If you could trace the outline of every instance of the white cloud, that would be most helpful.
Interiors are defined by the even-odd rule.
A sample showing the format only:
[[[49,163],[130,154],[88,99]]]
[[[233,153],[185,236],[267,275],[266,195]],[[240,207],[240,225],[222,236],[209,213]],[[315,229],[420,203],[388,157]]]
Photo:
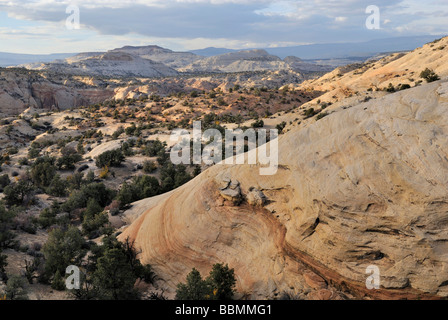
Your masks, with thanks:
[[[14,17],[10,28],[2,29],[2,47],[5,42],[7,47],[27,47],[26,41],[33,42],[36,48],[41,46],[37,39],[53,39],[44,46],[53,48],[59,46],[63,52],[76,46],[72,43],[77,43],[83,48],[98,48],[107,45],[114,48],[127,40],[131,45],[139,42],[165,44],[174,49],[188,49],[209,46],[227,46],[232,48],[281,46],[287,44],[345,41],[363,41],[372,38],[397,36],[403,33],[407,35],[441,32],[446,29],[446,18],[448,14],[448,5],[445,0],[431,0],[432,6],[425,5],[419,0],[376,0],[376,4],[380,9],[383,20],[382,29],[370,33],[365,27],[365,8],[373,2],[369,0],[117,0],[0,0],[0,12],[7,12],[9,17]],[[68,15],[65,12],[66,7],[74,2],[80,6],[82,30],[77,33],[70,33],[63,26]],[[29,20],[36,28],[22,29],[18,20]],[[12,34],[16,35],[17,39],[13,39]]]
[[[347,21],[348,18],[346,17],[336,17],[335,20],[337,22],[343,22]]]

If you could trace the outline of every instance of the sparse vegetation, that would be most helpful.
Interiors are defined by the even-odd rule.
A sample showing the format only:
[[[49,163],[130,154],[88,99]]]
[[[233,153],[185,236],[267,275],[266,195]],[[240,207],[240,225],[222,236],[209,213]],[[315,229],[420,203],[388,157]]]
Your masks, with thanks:
[[[426,68],[425,70],[421,72],[420,77],[426,80],[428,83],[433,82],[441,79],[440,78],[432,69]]]

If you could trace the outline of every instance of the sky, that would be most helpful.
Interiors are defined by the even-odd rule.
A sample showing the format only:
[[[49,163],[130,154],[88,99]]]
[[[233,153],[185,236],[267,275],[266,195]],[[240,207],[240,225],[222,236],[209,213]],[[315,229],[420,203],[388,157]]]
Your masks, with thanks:
[[[75,1],[57,0],[0,0],[0,52],[7,52],[37,54],[86,52],[103,51],[127,45],[148,45],[153,44],[179,51],[215,47],[236,49],[278,47],[317,43],[362,42],[374,39],[422,35],[448,35],[448,0],[262,0],[79,0]],[[380,29],[367,29],[366,21],[372,12],[366,13],[366,8],[372,5],[379,7]],[[79,29],[67,28],[66,22],[73,12],[66,9],[71,5],[79,9]]]

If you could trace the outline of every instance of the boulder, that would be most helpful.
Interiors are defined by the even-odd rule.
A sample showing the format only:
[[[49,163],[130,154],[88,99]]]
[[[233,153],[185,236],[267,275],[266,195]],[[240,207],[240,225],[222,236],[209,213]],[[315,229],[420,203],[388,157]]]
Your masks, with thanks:
[[[233,203],[234,205],[238,205],[241,203],[242,199],[240,184],[238,180],[233,180],[226,178],[225,177],[222,181],[220,190],[220,194],[224,199],[229,201]],[[226,187],[224,186],[227,185]]]
[[[249,190],[249,192],[246,197],[248,203],[253,206],[264,206],[266,203],[267,199],[263,192],[257,189],[251,187]]]

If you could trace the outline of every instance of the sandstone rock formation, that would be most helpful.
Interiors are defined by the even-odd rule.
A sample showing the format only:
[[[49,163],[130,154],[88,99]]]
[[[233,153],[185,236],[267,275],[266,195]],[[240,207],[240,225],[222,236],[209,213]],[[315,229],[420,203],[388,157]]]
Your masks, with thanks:
[[[223,179],[221,183],[220,194],[224,199],[229,201],[235,205],[239,205],[242,200],[242,196],[239,181],[235,180],[231,180],[231,179],[227,177]]]
[[[279,137],[279,170],[275,176],[259,176],[259,165],[215,165],[187,184],[154,202],[124,231],[120,238],[132,237],[142,250],[142,261],[153,265],[155,270],[171,293],[193,267],[207,274],[213,264],[224,262],[236,270],[238,292],[243,296],[257,298],[275,298],[280,292],[292,291],[307,299],[340,299],[343,291],[356,297],[389,298],[427,298],[448,296],[447,254],[448,224],[447,216],[448,204],[447,184],[448,180],[448,112],[448,82],[440,81],[386,96],[330,115],[304,128],[298,127]],[[270,201],[263,207],[255,207],[243,202],[238,206],[223,204],[220,191],[225,178],[240,181],[241,193],[248,194],[250,187],[262,191]],[[380,269],[381,290],[366,290],[366,267],[376,265]]]
[[[242,50],[210,57],[205,57],[186,52],[177,52],[157,46],[142,46],[138,47],[126,46],[122,48],[114,49],[104,53],[97,52],[83,53],[68,58],[64,60],[57,60],[47,63],[33,63],[23,65],[26,69],[51,71],[57,73],[83,75],[91,75],[113,77],[157,77],[176,76],[178,72],[197,73],[208,73],[212,72],[225,73],[253,72],[266,71],[294,70],[300,72],[314,72],[329,71],[334,69],[328,66],[322,66],[304,62],[294,56],[283,60],[276,56],[268,54],[265,50]]]
[[[45,70],[60,74],[97,76],[116,77],[159,77],[174,76],[178,74],[175,70],[163,64],[147,59],[142,58],[139,56],[124,52],[116,51],[111,51],[95,56],[88,56],[84,59],[59,61],[42,65],[34,70]]]
[[[191,72],[235,72],[254,71],[277,70],[286,70],[291,68],[288,64],[276,56],[270,55],[264,50],[242,50],[244,51],[233,52],[211,57],[205,58],[202,59],[182,68],[182,71]]]
[[[333,71],[318,79],[307,81],[299,85],[298,88],[304,90],[317,90],[325,93],[318,98],[322,101],[334,101],[356,95],[356,93],[367,90],[374,91],[383,90],[391,84],[397,89],[400,85],[409,85],[413,87],[420,81],[425,81],[420,78],[420,73],[427,68],[434,70],[439,76],[444,77],[448,76],[448,65],[446,62],[448,51],[448,36],[439,40],[425,45],[407,54],[403,53],[396,53],[385,57],[377,61],[371,61],[361,64],[355,64],[337,68]]]
[[[137,47],[133,46],[126,46],[122,48],[112,50],[112,52],[124,52],[134,54],[146,59],[165,64],[165,65],[174,69],[178,69],[202,59],[202,57],[192,53],[184,52],[175,52],[171,50],[153,45],[148,46],[141,46]]]
[[[114,89],[106,88],[99,88],[95,86],[79,85],[68,86],[61,83],[55,83],[47,78],[34,72],[8,70],[0,71],[0,114],[7,115],[17,115],[29,108],[52,110],[63,110],[102,102],[113,97],[115,93]]]
[[[263,192],[255,188],[251,187],[250,189],[249,187],[249,192],[246,197],[247,202],[251,205],[256,206],[261,206],[265,205],[267,200],[266,197]]]

